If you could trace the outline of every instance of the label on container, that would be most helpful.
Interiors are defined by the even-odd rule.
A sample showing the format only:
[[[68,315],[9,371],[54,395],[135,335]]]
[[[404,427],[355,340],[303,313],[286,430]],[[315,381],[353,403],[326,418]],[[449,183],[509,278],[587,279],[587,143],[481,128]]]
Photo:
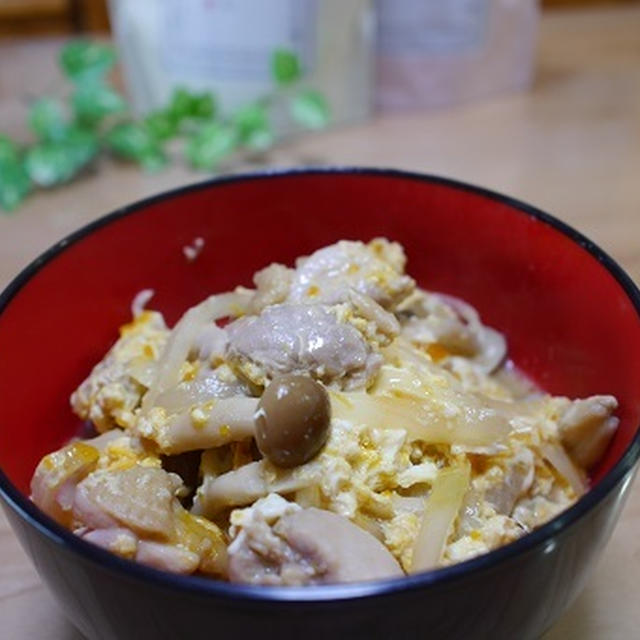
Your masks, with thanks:
[[[385,54],[454,54],[477,50],[485,42],[491,0],[377,0],[378,22],[378,50]]]
[[[265,82],[269,81],[271,53],[278,47],[289,48],[298,54],[305,69],[310,70],[313,65],[317,0],[271,0],[265,1],[223,0],[163,0],[160,51],[165,68],[170,72],[182,75],[204,76],[214,81],[246,81]]]

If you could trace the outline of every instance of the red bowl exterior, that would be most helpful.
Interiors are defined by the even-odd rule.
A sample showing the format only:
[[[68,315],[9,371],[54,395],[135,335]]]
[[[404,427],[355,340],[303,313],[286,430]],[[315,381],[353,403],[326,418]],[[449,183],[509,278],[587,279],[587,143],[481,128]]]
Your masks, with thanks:
[[[358,637],[529,638],[542,633],[576,595],[616,522],[640,452],[640,294],[624,272],[591,242],[553,218],[517,201],[450,180],[386,170],[347,169],[298,171],[233,177],[200,184],[153,198],[107,216],[53,247],[20,275],[0,297],[0,487],[11,523],[41,574],[76,625],[91,638],[201,637],[228,631],[238,637],[258,632],[261,637]],[[300,589],[259,589],[165,574],[116,558],[72,536],[43,515],[26,498],[30,477],[40,457],[63,443],[80,428],[68,409],[68,396],[115,339],[117,327],[128,320],[131,298],[144,287],[157,291],[152,303],[173,323],[186,308],[213,292],[250,284],[251,273],[272,261],[285,262],[342,238],[367,240],[380,235],[399,241],[407,248],[409,271],[423,287],[460,296],[478,308],[485,322],[507,334],[512,359],[548,391],[574,396],[612,392],[620,401],[621,426],[593,479],[594,487],[578,504],[533,534],[487,555],[456,566],[396,581]],[[182,248],[198,236],[206,242],[196,261],[186,261]]]

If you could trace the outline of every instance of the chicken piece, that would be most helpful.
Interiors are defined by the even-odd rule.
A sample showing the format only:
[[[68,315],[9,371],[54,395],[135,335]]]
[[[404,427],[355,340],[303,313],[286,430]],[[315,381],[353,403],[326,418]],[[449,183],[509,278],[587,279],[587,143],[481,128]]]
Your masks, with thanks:
[[[228,325],[229,343],[226,360],[253,384],[263,386],[275,376],[287,373],[307,373],[326,384],[348,389],[367,387],[372,381],[381,366],[382,358],[365,339],[361,332],[349,323],[340,321],[336,314],[337,309],[321,305],[296,305],[284,304],[267,307],[259,316],[243,317]]]
[[[371,298],[387,310],[393,310],[415,287],[415,281],[403,272],[406,260],[402,247],[396,243],[390,243],[386,239],[378,238],[367,244],[351,241],[342,241],[316,251],[309,257],[298,259],[295,272],[287,300],[294,303],[316,303],[333,304],[346,301],[349,289],[353,289]]]
[[[31,482],[31,499],[41,510],[61,524],[68,526],[71,521],[71,511],[77,484],[96,468],[100,455],[99,450],[86,442],[76,441],[51,454],[46,455],[40,462],[37,467]]]
[[[74,440],[59,450],[44,456],[37,467],[31,482],[31,500],[47,514],[62,524],[69,526],[76,485],[80,482],[99,465],[102,458],[109,459],[108,449],[114,443],[124,437],[121,429],[114,429],[89,440]],[[128,438],[124,436],[128,443]]]
[[[476,335],[457,318],[439,316],[434,313],[424,318],[413,316],[406,319],[402,326],[402,335],[412,342],[425,345],[438,344],[444,349],[443,353],[468,357],[475,356],[479,348]]]
[[[192,573],[198,569],[200,562],[200,558],[197,553],[176,545],[145,540],[141,540],[127,528],[113,528],[91,530],[80,536],[85,540],[123,557],[128,558],[155,568],[172,572],[186,574]]]
[[[182,573],[191,573],[196,570],[215,575],[226,573],[226,551],[224,537],[216,525],[189,513],[181,506],[177,498],[182,488],[182,482],[176,474],[166,472],[159,468],[138,464],[123,470],[97,469],[78,484],[73,501],[73,518],[74,530],[85,539],[118,554],[164,570]]]
[[[91,474],[78,485],[74,502],[74,515],[77,520],[93,529],[107,528],[118,524],[126,527],[140,535],[149,535],[165,540],[172,528],[172,505],[178,490],[182,483],[177,475],[167,473],[161,469],[136,465],[123,471],[98,470]]]
[[[482,324],[476,310],[456,298],[417,290],[402,306],[402,336],[412,342],[427,346],[432,356],[436,361],[448,356],[458,356],[466,359],[478,366],[483,373],[492,373],[504,362],[507,351],[506,340],[502,334]]]
[[[271,585],[298,585],[347,582],[395,577],[404,575],[395,559],[379,540],[342,516],[315,508],[303,509],[272,493],[266,498],[255,503],[253,507],[232,513],[232,533],[235,537],[229,548],[229,577],[232,582]]]
[[[143,540],[139,542],[135,558],[139,562],[155,568],[176,573],[190,574],[197,570],[200,563],[200,557],[195,553],[179,546]]]
[[[85,533],[79,534],[83,539],[111,552],[126,558],[135,558],[138,548],[138,538],[133,532],[126,528],[114,527],[109,528],[90,530]]]
[[[512,542],[521,537],[526,531],[513,519],[504,515],[494,515],[484,520],[470,535],[463,536],[447,545],[441,565],[446,566],[467,560]]]
[[[524,448],[515,455],[506,459],[503,464],[507,468],[503,470],[496,467],[492,470],[500,471],[497,482],[492,482],[490,477],[485,479],[491,484],[484,494],[485,500],[493,506],[497,514],[510,516],[516,502],[520,497],[525,495],[532,485],[535,474],[535,461],[534,456],[530,449]],[[491,470],[484,476],[490,476]],[[476,484],[482,483],[481,478]]]
[[[99,432],[104,432],[116,426],[129,427],[135,422],[134,410],[139,406],[141,399],[152,379],[154,366],[163,348],[169,333],[161,314],[157,312],[144,311],[129,324],[122,327],[120,331],[120,337],[101,362],[96,365],[89,376],[71,396],[71,405],[76,414],[83,419],[91,420]]]
[[[559,421],[560,438],[569,455],[576,464],[585,469],[589,469],[598,462],[604,453],[619,424],[619,419],[612,415],[618,406],[616,398],[609,395],[598,395],[574,401],[566,410]]]
[[[537,495],[530,498],[522,498],[517,502],[512,515],[512,519],[520,525],[526,533],[544,524],[566,509],[575,501],[565,496],[563,500],[560,494],[556,493],[553,500],[542,495]]]

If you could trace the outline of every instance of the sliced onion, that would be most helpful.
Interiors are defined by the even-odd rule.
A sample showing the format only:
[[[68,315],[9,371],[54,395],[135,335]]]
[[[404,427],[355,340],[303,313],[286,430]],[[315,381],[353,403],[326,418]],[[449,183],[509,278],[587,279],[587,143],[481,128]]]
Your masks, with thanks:
[[[350,289],[348,295],[349,299],[359,313],[366,319],[374,322],[380,331],[389,336],[395,337],[400,332],[400,326],[398,321],[394,315],[385,309],[373,299],[368,296],[362,294],[354,289]]]
[[[149,301],[151,300],[155,293],[153,289],[143,289],[137,293],[132,301],[131,306],[131,312],[133,317],[137,318],[141,315]]]
[[[480,369],[489,374],[496,370],[505,362],[507,354],[507,345],[505,337],[499,332],[489,327],[481,326],[475,332],[480,351],[471,359]]]
[[[229,383],[222,381],[213,370],[212,374],[189,382],[184,382],[159,394],[155,403],[171,413],[177,413],[185,411],[194,406],[203,404],[214,399],[225,398],[244,395],[240,383]]]
[[[467,464],[442,471],[433,483],[431,493],[426,500],[420,529],[414,544],[411,569],[412,573],[423,571],[436,567],[441,561],[442,557],[450,531],[459,512],[468,489],[470,480],[470,466]]]
[[[569,484],[578,497],[582,496],[586,491],[588,487],[586,482],[581,473],[571,460],[561,445],[550,442],[544,442],[539,447],[540,451],[543,456]]]
[[[454,296],[446,294],[433,292],[429,294],[434,298],[450,308],[464,320],[469,326],[474,327],[481,326],[481,323],[479,315],[475,308],[466,302]]]
[[[332,417],[380,429],[405,429],[410,441],[420,440],[429,444],[440,444],[459,445],[469,447],[484,447],[496,445],[506,439],[511,431],[510,419],[512,409],[509,404],[492,401],[480,402],[476,397],[471,395],[451,401],[450,414],[443,408],[442,403],[427,395],[419,402],[417,398],[357,393],[343,394],[331,393]]]
[[[172,330],[158,363],[156,373],[152,383],[142,402],[142,412],[145,413],[156,404],[159,394],[178,384],[181,366],[185,362],[192,347],[204,326],[218,319],[230,316],[238,316],[245,312],[252,297],[252,291],[244,290],[212,296],[187,311]]]

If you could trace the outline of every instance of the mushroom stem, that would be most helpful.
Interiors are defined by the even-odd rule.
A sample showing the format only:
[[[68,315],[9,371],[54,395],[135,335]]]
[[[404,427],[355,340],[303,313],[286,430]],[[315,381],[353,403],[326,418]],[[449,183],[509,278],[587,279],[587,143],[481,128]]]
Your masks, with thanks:
[[[217,447],[251,437],[255,435],[254,417],[258,404],[258,398],[235,397],[213,401],[210,406],[205,405],[196,407],[171,417],[166,422],[153,426],[153,437],[164,454],[177,454],[189,451]]]
[[[271,492],[286,494],[306,487],[318,481],[317,474],[307,468],[303,474],[297,469],[279,469],[264,459],[246,465],[218,476],[205,474],[203,481],[195,496],[192,513],[211,518],[221,510],[228,507],[246,506]]]

